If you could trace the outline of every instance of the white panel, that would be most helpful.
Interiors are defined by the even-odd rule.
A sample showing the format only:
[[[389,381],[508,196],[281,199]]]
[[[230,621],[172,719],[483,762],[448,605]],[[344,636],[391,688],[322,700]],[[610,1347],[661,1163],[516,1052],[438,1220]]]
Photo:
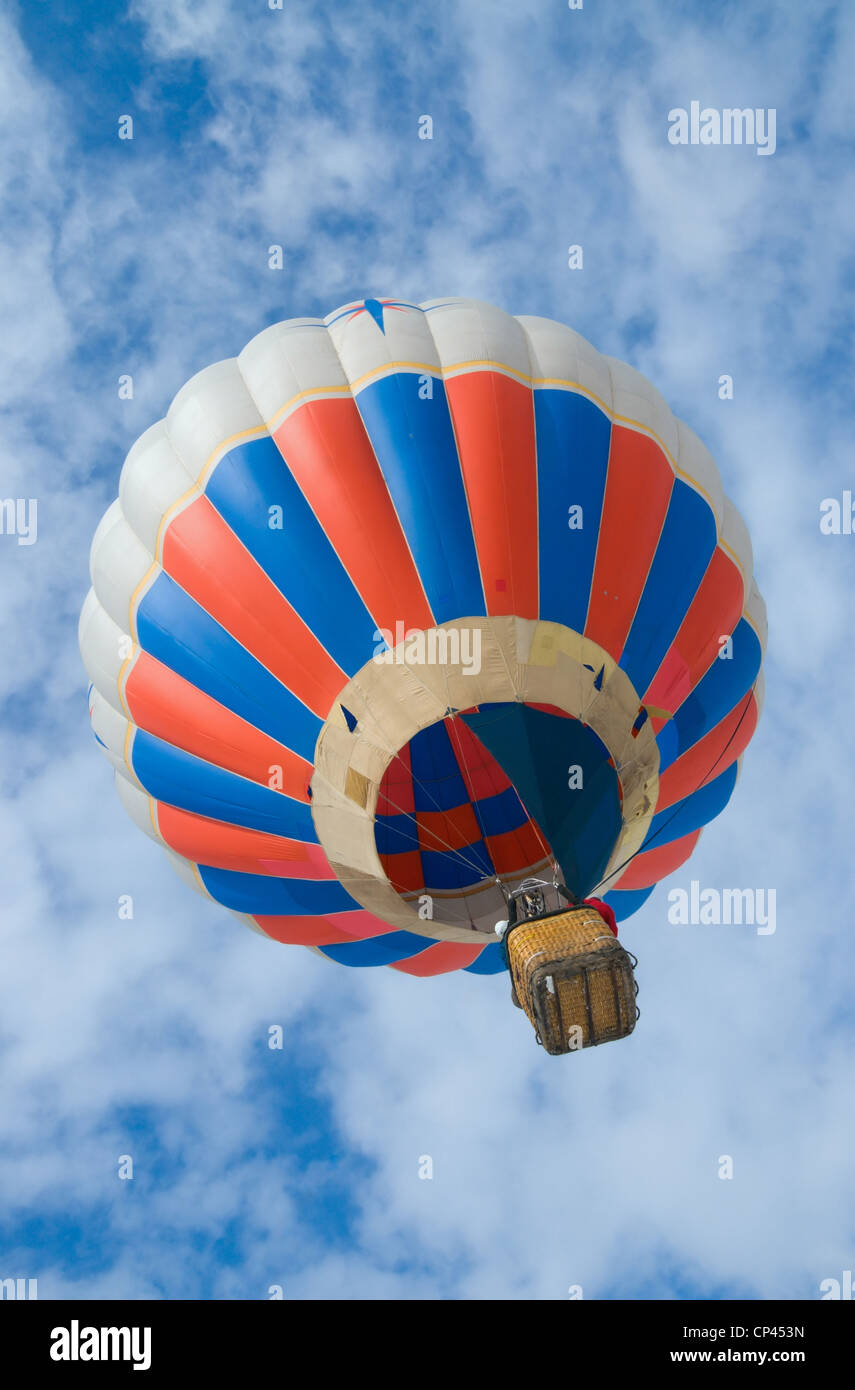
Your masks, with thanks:
[[[150,797],[142,788],[133,784],[124,777],[116,777],[116,788],[124,809],[137,826],[150,838],[160,845],[164,845],[163,839],[156,831],[152,821]]]
[[[238,359],[239,368],[259,411],[271,429],[275,429],[285,408],[294,405],[298,396],[314,394],[350,394],[347,378],[326,328],[321,320],[289,320],[267,329],[249,342]]]
[[[234,917],[242,924],[274,945],[278,944],[275,939],[267,935],[251,916],[229,909]],[[321,958],[329,960],[328,956]]]
[[[198,495],[193,479],[172,446],[165,420],[160,420],[140,436],[127,455],[120,478],[119,493],[122,510],[128,522],[153,556],[163,515],[192,488],[193,493],[188,502]]]
[[[677,421],[678,443],[673,451],[678,468],[698,487],[711,503],[715,516],[717,529],[720,535],[724,519],[724,492],[718,469],[710,453],[696,434],[683,421]]]
[[[586,340],[572,329],[552,320],[536,317],[519,317],[517,321],[527,336],[532,373],[535,378],[556,379],[576,382],[610,410],[613,406],[612,383],[607,360]]]
[[[135,775],[129,769],[125,761],[124,757],[116,753],[111,749],[100,749],[106,756],[112,765],[116,776],[117,785],[123,781],[129,781],[134,785],[140,787],[139,782]]]
[[[532,373],[527,337],[521,325],[509,314],[485,302],[466,299],[451,301],[435,300],[426,302],[427,320],[444,370],[470,362],[493,362],[529,378]]]
[[[752,579],[751,589],[745,607],[746,614],[758,632],[761,648],[764,654],[768,636],[768,628],[765,602],[756,586],[756,582]]]
[[[170,863],[181,879],[196,892],[213,902],[210,894],[201,882],[190,861],[166,847],[165,851]]]
[[[165,853],[171,865],[183,882],[197,893],[212,902],[216,902],[201,882],[199,877],[191,862],[165,846]],[[274,940],[267,936],[248,915],[236,912],[223,908],[223,904],[216,904],[223,910],[228,912],[246,926],[269,941]]]
[[[116,623],[127,632],[130,621],[130,604],[132,595],[152,568],[153,562],[151,555],[129,525],[117,505],[117,511],[113,512],[112,523],[108,528],[99,527],[90,558],[90,569],[92,584],[100,603]]]
[[[240,372],[237,359],[233,358],[212,365],[196,375],[178,392],[167,413],[166,422],[170,440],[194,480],[201,480],[207,465],[218,453],[226,442],[238,443],[240,436],[252,431],[264,432],[264,422]]]
[[[401,309],[387,308],[384,315],[385,332],[381,332],[373,317],[365,311],[352,318],[343,317],[329,327],[329,334],[350,383],[365,384],[361,379],[392,363],[407,362],[433,370],[438,375],[441,371],[441,364],[426,316],[418,307]]]
[[[104,537],[109,534],[115,525],[123,519],[123,512],[118,496],[108,507],[98,523],[91,542],[89,556],[91,577],[94,556],[99,549]]]
[[[677,450],[677,423],[663,398],[643,375],[627,364],[611,357],[604,357],[611,375],[614,413],[616,417],[622,417],[621,423],[628,421],[639,425],[656,436],[674,456]]]
[[[753,552],[747,528],[740,514],[728,497],[723,496],[723,520],[721,530],[721,539],[738,558],[743,577],[745,592],[749,590],[753,572]]]
[[[129,725],[127,717],[117,711],[114,707],[97,689],[93,689],[90,698],[92,729],[105,746],[105,750],[115,758],[124,763],[124,751]]]
[[[82,608],[78,630],[79,645],[85,668],[93,685],[118,713],[124,713],[118,690],[118,677],[126,658],[123,654],[128,637],[105,611],[98,600],[94,590],[90,589]]]

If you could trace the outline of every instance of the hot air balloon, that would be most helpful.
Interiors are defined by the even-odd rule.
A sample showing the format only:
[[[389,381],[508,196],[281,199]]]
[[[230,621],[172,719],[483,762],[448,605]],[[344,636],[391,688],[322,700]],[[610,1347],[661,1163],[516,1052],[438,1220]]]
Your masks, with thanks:
[[[241,353],[194,376],[127,454],[116,500],[96,528],[80,632],[95,737],[114,766],[120,799],[141,830],[161,844],[185,881],[275,942],[299,944],[346,966],[385,966],[415,976],[505,971],[508,955],[493,929],[527,880],[560,884],[573,905],[597,893],[622,922],[690,855],[703,828],[727,805],[761,705],[765,607],[754,582],[750,538],[705,447],[636,370],[598,352],[570,327],[458,297],[415,304],[388,299],[353,302],[324,318],[287,319],[258,334]]]

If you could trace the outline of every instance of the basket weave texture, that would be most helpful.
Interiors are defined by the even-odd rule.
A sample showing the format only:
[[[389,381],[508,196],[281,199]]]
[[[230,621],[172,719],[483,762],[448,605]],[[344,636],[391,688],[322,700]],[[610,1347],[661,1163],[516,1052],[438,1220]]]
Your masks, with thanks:
[[[581,907],[522,924],[511,930],[507,945],[509,966],[516,994],[547,1053],[557,1055],[624,1037],[634,1030],[637,1015],[635,982],[630,958],[598,913],[591,908]]]

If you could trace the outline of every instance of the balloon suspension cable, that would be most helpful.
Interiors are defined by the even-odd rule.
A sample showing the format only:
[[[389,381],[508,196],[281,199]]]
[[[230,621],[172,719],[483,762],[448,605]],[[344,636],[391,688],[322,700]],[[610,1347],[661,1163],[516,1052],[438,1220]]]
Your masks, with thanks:
[[[452,735],[455,741],[458,760],[463,769],[468,786],[467,790],[473,786],[472,774],[466,756],[462,741],[459,737],[456,726],[457,713],[453,711],[449,717],[451,721]],[[529,814],[517,791],[513,788],[519,802],[534,830],[544,852],[544,858],[551,858],[550,848],[543,836],[538,825]],[[487,839],[487,833],[480,809],[476,800],[472,800],[471,804],[483,837]],[[501,882],[501,878],[497,875],[497,881]]]
[[[444,670],[446,701],[446,708],[450,711],[451,726],[457,745],[458,761],[462,768],[467,782],[467,790],[474,786],[470,769],[467,763],[465,750],[457,732],[456,721],[458,712],[452,704],[450,697],[448,671],[447,666]],[[502,645],[496,636],[492,623],[491,628],[503,661],[511,688],[515,690],[512,674]],[[549,848],[545,844],[537,826],[530,816],[514,788],[517,797],[523,810],[534,827],[537,835],[544,847],[545,855],[549,855]],[[470,801],[481,832],[486,842],[486,828],[475,800]],[[504,890],[504,886],[498,874],[496,880]]]
[[[643,842],[636,851],[601,880],[591,892],[596,894],[602,886],[628,866],[639,853],[646,852],[652,843],[672,822],[682,809],[680,802],[672,815],[662,824],[656,832]],[[705,784],[723,758],[737,734],[750,707],[751,697],[754,693],[759,676],[759,672],[745,698],[745,706],[735,727],[723,748],[702,780],[694,790],[699,791]]]
[[[466,867],[483,877],[482,866],[475,861],[468,859],[462,851],[454,848],[451,844],[432,829],[431,835],[443,847],[443,852],[448,854]],[[436,810],[442,813],[443,809],[433,795],[425,782],[414,774],[411,767],[405,763],[399,750],[393,754],[392,761],[398,762],[415,784],[421,788]],[[399,807],[386,792],[385,797],[388,804],[399,814],[406,816],[416,826],[416,834],[403,837],[412,841],[416,848],[421,848],[418,833],[418,821],[414,813],[408,812]],[[382,735],[382,726],[373,713],[366,699],[366,710],[377,729]],[[469,922],[474,926],[470,913]]]
[[[554,884],[557,888],[560,868],[552,853],[551,847],[545,838],[535,818],[531,816],[518,792],[514,786],[513,790],[543,850],[543,858],[549,860],[552,868]],[[458,739],[459,755],[471,786],[471,775],[468,768],[462,743]],[[472,805],[482,833],[486,837],[486,831],[477,805],[473,800]],[[498,723],[507,718],[507,714],[496,715],[494,722]],[[452,729],[455,729],[456,714],[451,713]],[[505,892],[504,885],[497,875],[497,881]]]
[[[452,856],[458,860],[466,867],[481,873],[482,866],[475,861],[467,859],[463,852],[455,848],[435,831],[431,829],[430,834],[443,848],[443,852]],[[417,832],[419,827],[416,815],[401,808],[390,798],[387,791],[384,795],[387,802],[397,813],[403,815],[415,825]],[[412,841],[417,848],[421,848],[418,834],[412,835],[406,835],[402,832],[398,832],[406,839]],[[429,790],[419,778],[412,779],[430,796]],[[431,798],[437,810],[442,812],[442,808]]]
[[[456,721],[458,713],[451,704],[448,682],[448,672],[446,667],[445,672],[446,706],[450,713],[451,729],[456,745],[456,753],[467,784],[467,791],[474,787],[471,770],[467,762],[465,749],[457,729]],[[514,787],[515,794],[544,851],[544,858],[552,860],[554,873],[558,867],[551,853],[551,848],[545,840],[540,829],[535,820],[531,817],[518,793]],[[487,837],[486,828],[476,800],[472,798],[471,803],[481,833],[486,843]],[[498,643],[507,670],[509,681],[513,684],[502,644]],[[509,901],[501,876],[497,874],[495,880]],[[499,719],[508,716],[498,716]]]

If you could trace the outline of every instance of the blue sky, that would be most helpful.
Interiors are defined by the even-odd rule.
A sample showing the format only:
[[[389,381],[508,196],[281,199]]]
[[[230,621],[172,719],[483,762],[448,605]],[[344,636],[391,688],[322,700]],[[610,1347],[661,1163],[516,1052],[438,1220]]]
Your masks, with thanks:
[[[0,16],[1,319],[0,496],[39,499],[37,544],[0,535],[0,837],[3,892],[0,913],[0,1277],[38,1278],[40,1296],[263,1298],[278,1284],[289,1298],[562,1298],[578,1284],[586,1297],[818,1297],[820,1282],[854,1267],[852,842],[855,537],[821,535],[819,502],[853,486],[855,14],[846,4],[566,5],[560,0],[442,0],[429,6],[155,0],[125,6],[27,1]],[[770,620],[766,706],[729,809],[704,835],[690,866],[660,888],[621,934],[638,956],[643,1018],[631,1042],[557,1062],[539,1052],[499,978],[411,979],[390,971],[349,971],[262,940],[189,891],[123,813],[89,731],[76,628],[93,528],[116,491],[123,455],[189,377],[281,318],[320,314],[367,294],[415,301],[461,294],[568,322],[598,347],[642,370],[714,453],[727,491],[747,520]],[[691,103],[777,109],[777,152],[668,144],[668,110]],[[667,890],[700,884],[776,889],[777,932],[669,924]],[[568,245],[583,245],[584,270],[567,270]],[[134,921],[117,919],[118,895],[133,895]],[[134,116],[134,141],[116,138],[121,114]],[[734,376],[734,400],[718,400],[720,374]],[[121,1154],[134,1157],[134,1181],[117,1179]],[[416,138],[420,115],[433,116],[434,140]],[[122,373],[134,375],[134,400],[117,397]],[[284,1026],[284,1050],[266,1047],[272,1024]],[[718,1179],[719,1155],[733,1155],[734,1179]],[[284,247],[283,271],[267,268],[272,243]],[[423,1154],[435,1161],[432,1181],[417,1177]]]

